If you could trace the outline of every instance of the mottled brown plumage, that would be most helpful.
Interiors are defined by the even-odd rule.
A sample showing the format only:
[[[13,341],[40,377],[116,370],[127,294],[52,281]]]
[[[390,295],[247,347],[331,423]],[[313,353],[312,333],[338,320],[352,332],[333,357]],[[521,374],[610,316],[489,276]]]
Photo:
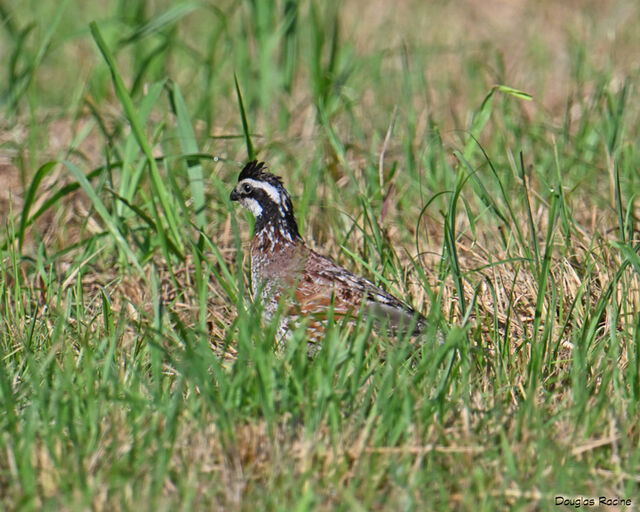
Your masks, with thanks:
[[[238,183],[230,195],[231,200],[238,201],[256,217],[255,231],[251,246],[251,257],[252,289],[254,300],[259,292],[265,302],[265,313],[269,318],[273,315],[283,294],[289,294],[293,300],[282,322],[280,336],[284,338],[291,320],[300,315],[311,317],[308,328],[310,341],[317,341],[322,338],[323,328],[320,319],[332,305],[334,314],[337,318],[359,314],[372,315],[376,323],[384,325],[394,331],[406,332],[410,328],[412,335],[418,335],[426,328],[426,320],[420,313],[366,279],[358,276],[339,266],[330,259],[310,249],[299,234],[290,197],[283,185],[281,179],[266,171],[263,163],[252,161],[247,164],[239,175]]]

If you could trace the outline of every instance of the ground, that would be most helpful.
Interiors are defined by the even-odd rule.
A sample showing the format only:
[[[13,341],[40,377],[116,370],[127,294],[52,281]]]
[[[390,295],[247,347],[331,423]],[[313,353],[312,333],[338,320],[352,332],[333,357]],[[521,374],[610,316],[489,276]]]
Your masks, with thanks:
[[[552,510],[577,507],[632,511],[639,503],[638,401],[640,397],[640,294],[637,63],[639,8],[634,1],[553,2],[549,1],[371,2],[223,2],[216,5],[162,1],[109,3],[68,1],[44,6],[34,0],[1,6],[0,195],[1,243],[0,302],[0,503],[4,509],[172,509],[469,510]],[[301,232],[311,246],[413,304],[447,333],[444,346],[389,339],[362,324],[354,330],[331,324],[322,351],[308,359],[303,328],[283,351],[274,348],[275,325],[259,325],[259,307],[247,299],[251,218],[227,200],[241,165],[254,150],[284,181],[293,197]]]

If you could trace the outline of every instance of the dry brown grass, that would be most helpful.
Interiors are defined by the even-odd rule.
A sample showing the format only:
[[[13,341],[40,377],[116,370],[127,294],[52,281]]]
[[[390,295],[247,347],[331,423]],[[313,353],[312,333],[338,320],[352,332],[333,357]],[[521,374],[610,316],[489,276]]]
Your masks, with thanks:
[[[549,338],[558,342],[553,368],[546,368],[533,400],[541,424],[553,424],[547,450],[562,454],[561,462],[588,466],[590,492],[612,496],[639,478],[619,440],[638,440],[638,427],[624,419],[633,404],[616,401],[596,425],[579,425],[570,411],[576,333],[592,318],[601,295],[614,283],[611,304],[597,320],[596,342],[607,346],[613,332],[629,337],[633,321],[617,312],[640,312],[640,275],[629,268],[621,280],[614,279],[625,258],[615,246],[619,238],[612,156],[600,145],[586,161],[571,139],[559,143],[562,122],[569,118],[568,137],[579,136],[579,126],[607,101],[598,96],[601,84],[614,95],[627,78],[635,85],[638,8],[631,2],[604,1],[572,2],[498,0],[447,2],[405,2],[399,3],[350,1],[341,6],[341,33],[365,63],[354,71],[354,83],[364,76],[366,83],[351,90],[352,111],[366,140],[354,136],[346,114],[335,118],[335,131],[346,149],[344,163],[328,141],[302,77],[285,103],[292,121],[280,131],[274,112],[259,112],[253,120],[262,155],[278,154],[276,164],[295,196],[302,197],[304,168],[320,161],[340,190],[352,190],[343,168],[352,169],[359,184],[367,179],[366,168],[384,152],[385,163],[404,160],[407,131],[400,125],[386,144],[382,139],[399,98],[403,65],[414,69],[428,62],[408,104],[414,108],[415,130],[409,145],[419,154],[438,126],[450,168],[457,166],[452,150],[461,149],[470,118],[491,86],[503,82],[531,93],[535,101],[514,106],[523,128],[536,134],[519,141],[498,113],[483,134],[485,146],[516,154],[524,143],[527,164],[550,166],[556,150],[570,185],[564,192],[570,216],[570,244],[559,226],[550,239],[554,252],[539,314],[554,325]],[[481,213],[483,205],[465,188],[476,230],[470,228],[469,214],[459,207],[454,222],[465,303],[474,305],[466,325],[477,373],[465,401],[456,395],[450,408],[428,425],[412,424],[401,444],[387,445],[371,437],[371,430],[356,421],[336,436],[325,421],[312,433],[288,413],[272,424],[260,417],[238,420],[232,437],[219,428],[215,413],[182,410],[162,494],[169,503],[180,485],[194,489],[193,508],[244,509],[271,489],[292,500],[311,489],[320,497],[316,510],[331,510],[351,498],[379,494],[378,508],[405,500],[405,491],[392,477],[395,466],[408,467],[415,477],[433,466],[454,475],[449,483],[432,483],[434,489],[445,487],[451,508],[471,509],[472,497],[487,492],[506,505],[539,511],[548,497],[548,489],[525,486],[528,478],[553,485],[557,469],[550,466],[539,474],[540,424],[523,424],[517,413],[528,398],[527,373],[535,339],[540,340],[546,324],[534,329],[541,282],[513,234],[516,224],[527,234],[528,216],[519,199],[515,218],[506,226]],[[115,316],[122,314],[129,324],[118,342],[123,353],[134,352],[141,333],[152,329],[154,296],[149,284],[153,274],[159,282],[158,299],[188,328],[197,328],[199,307],[192,257],[168,264],[158,252],[139,275],[119,268],[114,254],[101,254],[78,268],[79,249],[57,255],[53,272],[61,284],[59,293],[76,292],[78,279],[90,318],[100,330],[101,294],[106,292]],[[19,216],[32,174],[46,161],[68,157],[89,171],[104,163],[105,138],[95,125],[77,146],[71,144],[92,118],[84,111],[77,116],[63,112],[40,114],[43,147],[35,147],[24,116],[0,132],[0,223]],[[381,226],[388,246],[397,253],[398,291],[426,312],[431,300],[404,250],[414,256],[413,238],[418,229],[427,283],[438,292],[444,320],[453,327],[462,321],[460,298],[450,273],[442,282],[439,276],[446,202],[436,204],[415,227],[422,205],[401,202],[411,190],[398,174],[388,186],[394,186]],[[25,241],[20,269],[26,289],[39,290],[41,305],[48,302],[41,278],[30,269],[40,241],[52,253],[105,230],[86,195],[78,189],[38,219]],[[114,499],[102,475],[120,463],[110,447],[118,444],[122,457],[130,452],[134,440],[125,409],[106,417],[92,455],[81,460],[93,491],[91,506],[97,510],[120,510],[140,503],[129,485]],[[305,219],[305,235],[311,245],[358,273],[367,271],[343,254],[339,245],[349,221],[326,222],[337,210],[357,219],[361,205],[347,197],[341,204],[331,188],[321,183]],[[207,294],[207,328],[212,348],[230,369],[239,355],[229,330],[237,311],[213,276]],[[240,256],[247,271],[248,228],[241,218],[243,256],[237,253],[230,216],[242,214],[221,211],[219,192],[210,182],[204,186],[214,219],[204,230],[232,269]],[[234,101],[223,102],[211,134],[196,126],[203,150],[242,161],[245,151],[238,141],[222,142],[206,137],[238,133],[239,119]],[[32,465],[37,469],[40,497],[55,497],[63,477],[53,455],[70,453],[64,440],[53,447],[36,437]],[[616,383],[604,380],[600,370],[610,364],[625,370],[635,360],[624,345],[611,361],[605,349],[584,370],[592,390],[585,408],[596,408],[601,384],[613,394]],[[548,189],[540,174],[527,169],[533,222],[542,255],[544,251],[549,219]],[[72,178],[59,166],[42,182],[32,213]],[[235,167],[218,163],[205,171],[233,186]],[[366,59],[379,54],[383,84],[369,80]],[[344,245],[358,253],[367,240],[355,229]],[[152,467],[141,466],[138,488],[150,492]],[[638,109],[632,100],[628,107],[628,132],[637,131]],[[119,104],[95,105],[118,125]],[[140,429],[156,429],[159,438],[165,425],[152,414]],[[577,81],[577,50],[586,51],[584,77]],[[638,244],[640,205],[635,197],[635,235],[629,246]],[[522,480],[506,476],[504,460],[510,458]],[[509,156],[488,152],[508,172]],[[12,326],[19,340],[29,324]],[[576,167],[589,176],[584,182],[575,178]],[[200,392],[195,385],[185,392],[185,400]],[[85,60],[89,55],[84,47],[73,50]],[[474,162],[483,173],[487,163],[479,158]],[[432,397],[417,399],[416,411]],[[498,390],[497,375],[509,378]],[[429,503],[425,496],[414,496],[417,503]],[[425,190],[427,198],[442,190]]]

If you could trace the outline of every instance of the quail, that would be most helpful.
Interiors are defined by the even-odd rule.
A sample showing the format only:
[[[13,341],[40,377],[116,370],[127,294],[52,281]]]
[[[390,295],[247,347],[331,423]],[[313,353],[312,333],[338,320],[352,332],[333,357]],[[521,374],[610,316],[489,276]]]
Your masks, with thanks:
[[[264,163],[253,160],[246,164],[239,175],[238,182],[230,195],[231,201],[237,201],[255,216],[254,234],[251,243],[251,285],[254,300],[259,297],[264,301],[264,315],[269,319],[275,314],[282,296],[293,301],[285,307],[278,335],[280,342],[285,339],[293,318],[303,316],[309,317],[307,330],[310,343],[318,342],[324,333],[322,317],[332,307],[335,318],[360,314],[373,316],[374,323],[396,333],[419,335],[427,328],[427,319],[413,308],[366,279],[354,274],[313,250],[306,244],[299,232],[291,199],[280,178],[267,170]],[[438,330],[437,335],[441,342],[442,335]]]

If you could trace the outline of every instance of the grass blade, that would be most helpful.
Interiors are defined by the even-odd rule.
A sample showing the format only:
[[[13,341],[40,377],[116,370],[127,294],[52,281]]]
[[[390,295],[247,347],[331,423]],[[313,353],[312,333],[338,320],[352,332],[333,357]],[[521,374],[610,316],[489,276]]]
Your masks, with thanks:
[[[30,209],[34,201],[39,185],[44,178],[57,164],[57,162],[48,162],[38,169],[33,178],[25,196],[23,208],[18,231],[18,235],[19,247],[22,248],[26,228],[32,221],[29,217]]]
[[[183,151],[191,155],[195,155],[199,153],[198,146],[193,128],[185,102],[178,84],[174,82],[171,84],[170,91],[175,109],[178,131]],[[198,159],[187,159],[188,175],[196,218],[197,224],[199,229],[203,229],[206,223],[205,210],[205,203],[203,175],[202,167]]]
[[[241,117],[247,152],[248,157],[248,161],[255,159],[255,151],[251,139],[250,132],[245,109],[241,91],[238,81],[237,76],[234,75],[235,87],[239,110],[240,110]]]
[[[150,173],[151,182],[154,189],[154,193],[160,204],[175,244],[182,252],[184,247],[174,214],[174,209],[170,203],[169,195],[160,175],[151,147],[145,135],[131,97],[128,92],[119,73],[113,56],[102,35],[96,22],[91,22],[90,27],[92,35],[102,54],[109,68],[116,93],[123,107],[137,141],[146,157]]]
[[[104,222],[107,229],[113,237],[116,244],[127,257],[128,261],[133,265],[144,275],[142,268],[137,258],[130,248],[128,243],[124,238],[117,225],[116,222],[108,211],[83,173],[76,165],[68,161],[64,161],[60,163],[65,166],[74,177],[84,191],[88,196],[97,212]]]

